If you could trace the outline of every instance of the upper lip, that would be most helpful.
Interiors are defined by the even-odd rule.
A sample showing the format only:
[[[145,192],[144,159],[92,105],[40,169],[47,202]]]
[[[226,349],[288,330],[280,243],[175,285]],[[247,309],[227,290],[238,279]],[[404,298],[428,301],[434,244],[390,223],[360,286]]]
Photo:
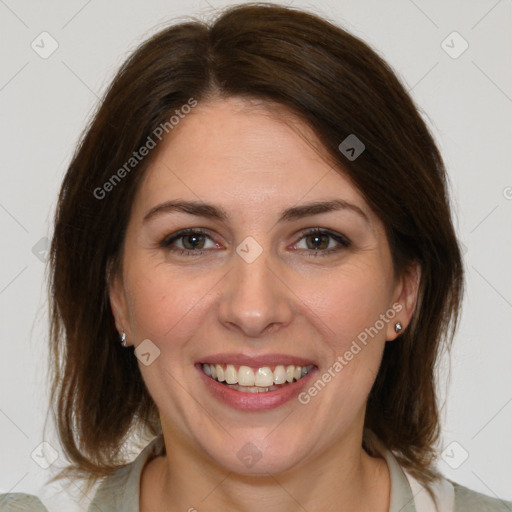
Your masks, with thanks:
[[[222,353],[205,356],[197,363],[208,364],[231,364],[243,366],[256,367],[283,365],[307,366],[312,365],[316,366],[312,360],[296,356],[285,354],[262,354],[251,356],[239,353]]]

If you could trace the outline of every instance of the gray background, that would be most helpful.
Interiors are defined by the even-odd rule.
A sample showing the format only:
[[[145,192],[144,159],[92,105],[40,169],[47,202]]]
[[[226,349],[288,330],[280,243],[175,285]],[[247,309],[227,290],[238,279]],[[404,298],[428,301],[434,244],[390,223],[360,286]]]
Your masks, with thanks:
[[[512,345],[511,341],[512,313],[512,215],[512,154],[512,61],[511,0],[453,1],[399,0],[385,1],[332,0],[309,3],[298,1],[285,3],[306,7],[334,21],[366,40],[392,65],[408,88],[429,124],[443,154],[448,168],[457,232],[464,245],[467,288],[462,318],[450,364],[446,358],[440,363],[443,451],[439,466],[445,476],[480,492],[512,501]],[[0,105],[1,161],[0,220],[2,246],[0,273],[1,342],[0,433],[0,492],[28,492],[38,494],[50,510],[83,511],[86,505],[76,503],[82,492],[74,482],[71,490],[56,495],[62,485],[43,486],[63,457],[45,469],[45,461],[61,450],[50,428],[43,430],[47,407],[45,249],[60,183],[82,128],[115,72],[136,45],[177,17],[192,15],[209,18],[213,9],[230,3],[218,1],[120,1],[76,0],[64,2],[0,0],[0,26],[2,57],[0,72]],[[49,36],[39,36],[46,30],[58,44],[57,50],[45,60],[31,47],[32,43],[41,52],[51,49]],[[41,454],[43,439],[53,447]]]

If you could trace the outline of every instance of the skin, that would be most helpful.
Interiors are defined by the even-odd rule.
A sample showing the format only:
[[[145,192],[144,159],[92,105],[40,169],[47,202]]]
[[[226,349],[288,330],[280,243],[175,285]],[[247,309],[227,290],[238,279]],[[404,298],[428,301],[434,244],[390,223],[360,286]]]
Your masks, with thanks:
[[[142,471],[140,511],[229,510],[249,512],[264,509],[275,511],[388,511],[391,479],[384,459],[369,456],[361,447],[366,401],[379,369],[385,343],[396,339],[395,321],[407,327],[416,303],[420,268],[414,267],[401,278],[395,276],[383,224],[342,171],[335,171],[322,155],[322,146],[307,126],[284,111],[232,97],[201,103],[177,125],[162,143],[136,195],[126,235],[121,270],[111,282],[110,296],[117,327],[134,346],[149,338],[161,353],[148,367],[138,362],[144,381],[159,410],[167,455],[150,460]],[[224,352],[252,354],[285,353],[314,360],[321,376],[349,348],[358,335],[398,302],[403,308],[306,406],[295,399],[271,411],[240,412],[212,397],[193,364],[206,355]],[[227,222],[180,212],[158,213],[145,222],[144,216],[157,205],[175,199],[201,201],[224,208],[229,218]],[[368,219],[347,208],[284,222],[277,222],[282,210],[305,203],[341,198],[362,210]],[[160,241],[184,228],[203,228],[209,235],[198,240],[184,237],[173,242],[176,249],[202,244],[202,254],[182,255],[160,245]],[[263,248],[262,254],[249,264],[236,253],[237,246],[249,235]],[[253,443],[263,455],[255,465],[246,468],[236,455],[247,442]],[[346,248],[327,235],[315,242],[315,235],[303,236],[302,231],[317,227],[345,235],[352,243]],[[337,248],[337,252],[325,253],[327,248]]]

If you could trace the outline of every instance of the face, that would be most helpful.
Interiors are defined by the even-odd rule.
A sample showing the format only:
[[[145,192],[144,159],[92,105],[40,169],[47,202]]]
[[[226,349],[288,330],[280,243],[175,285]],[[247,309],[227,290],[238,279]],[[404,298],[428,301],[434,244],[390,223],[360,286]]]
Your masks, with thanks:
[[[177,450],[230,471],[249,474],[284,471],[305,465],[349,442],[360,445],[366,401],[378,371],[385,343],[395,338],[395,322],[399,320],[405,329],[414,308],[418,275],[396,279],[383,225],[342,171],[333,169],[310,144],[321,146],[306,126],[289,116],[285,123],[275,110],[260,108],[234,97],[199,105],[176,126],[161,146],[138,191],[126,232],[121,273],[112,282],[110,295],[117,326],[137,348],[139,369],[160,413],[168,453]],[[240,382],[243,386],[216,382],[223,372],[228,382]],[[203,364],[217,365],[215,373]]]

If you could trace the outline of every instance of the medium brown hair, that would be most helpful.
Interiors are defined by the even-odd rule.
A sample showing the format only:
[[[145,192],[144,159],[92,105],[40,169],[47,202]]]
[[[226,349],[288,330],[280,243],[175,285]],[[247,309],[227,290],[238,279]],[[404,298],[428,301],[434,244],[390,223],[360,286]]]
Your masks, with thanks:
[[[225,9],[211,24],[194,19],[165,28],[142,44],[121,67],[82,137],[66,173],[59,196],[50,258],[52,406],[63,449],[71,464],[55,478],[73,475],[86,478],[89,484],[127,463],[122,449],[137,431],[156,436],[161,430],[157,407],[146,389],[132,349],[121,348],[108,296],[108,270],[117,271],[130,210],[139,184],[156,151],[152,152],[101,198],[94,191],[109,181],[156,129],[192,98],[201,103],[216,98],[238,97],[278,103],[313,129],[338,170],[350,178],[385,226],[396,275],[403,275],[412,262],[420,262],[421,276],[417,306],[410,325],[394,343],[386,343],[381,366],[368,399],[365,427],[371,429],[396,456],[401,464],[427,486],[439,476],[433,466],[439,434],[439,411],[436,396],[436,364],[444,344],[450,346],[458,319],[463,287],[462,259],[451,218],[444,165],[434,141],[407,92],[388,65],[365,43],[322,17],[301,10],[269,4],[246,4]],[[352,162],[337,147],[351,133],[364,143],[365,151]]]

